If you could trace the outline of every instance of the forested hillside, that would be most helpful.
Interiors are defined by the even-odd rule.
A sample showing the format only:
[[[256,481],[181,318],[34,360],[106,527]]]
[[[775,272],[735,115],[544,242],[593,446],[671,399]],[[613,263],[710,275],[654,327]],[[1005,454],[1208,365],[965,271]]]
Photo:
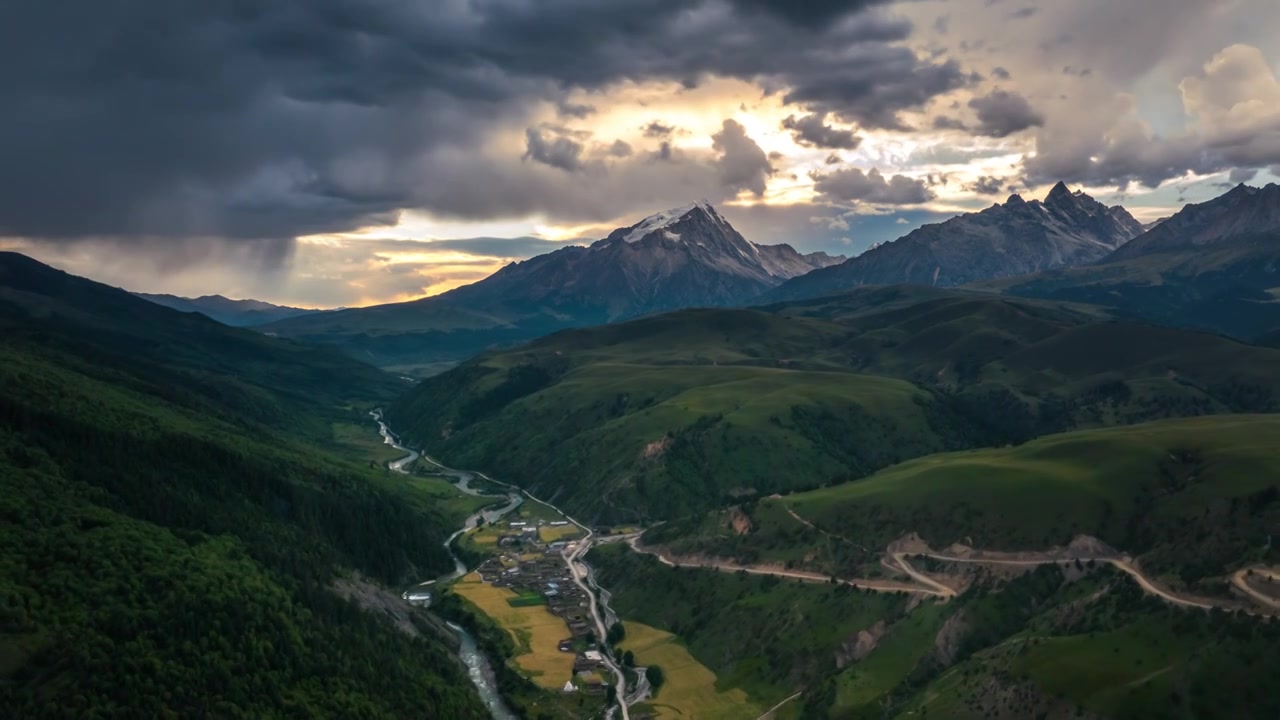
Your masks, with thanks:
[[[368,407],[396,387],[393,380],[344,357],[235,330],[51,270],[20,256],[5,255],[0,270],[0,598],[0,705],[14,717],[486,717],[459,663],[449,655],[447,636],[424,617],[403,629],[340,598],[334,587],[358,587],[367,591],[436,576],[452,565],[441,543],[458,519],[432,512],[381,471],[328,452],[334,419],[364,423]]]

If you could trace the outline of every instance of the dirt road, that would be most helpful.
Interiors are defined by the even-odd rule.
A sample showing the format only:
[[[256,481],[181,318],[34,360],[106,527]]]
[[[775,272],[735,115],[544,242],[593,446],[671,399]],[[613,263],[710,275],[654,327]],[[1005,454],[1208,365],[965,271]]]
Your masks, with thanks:
[[[1280,599],[1268,595],[1249,585],[1247,581],[1250,573],[1274,581],[1280,581],[1280,571],[1257,567],[1243,568],[1232,574],[1231,581],[1232,585],[1258,602],[1273,609],[1280,609]]]
[[[628,544],[633,550],[639,553],[653,556],[668,567],[677,567],[711,569],[726,572],[745,572],[751,574],[781,577],[816,583],[831,583],[831,576],[813,572],[775,568],[762,566],[745,566],[723,561],[703,562],[675,560],[654,549],[642,546],[638,543],[638,537],[629,538]],[[836,578],[838,583],[878,592],[901,592],[918,593],[946,598],[954,596],[955,592],[936,582],[924,583],[920,585],[889,580],[854,578]]]

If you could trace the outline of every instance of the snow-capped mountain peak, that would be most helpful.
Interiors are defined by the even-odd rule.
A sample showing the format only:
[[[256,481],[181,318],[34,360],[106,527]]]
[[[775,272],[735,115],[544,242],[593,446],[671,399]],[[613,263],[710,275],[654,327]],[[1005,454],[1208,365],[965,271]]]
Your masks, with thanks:
[[[701,210],[717,223],[727,225],[707,200],[703,199],[693,203],[650,215],[632,227],[628,233],[621,239],[628,243],[635,243],[652,233],[668,228],[684,219],[695,210]],[[679,240],[679,234],[670,232],[665,235],[670,239]]]

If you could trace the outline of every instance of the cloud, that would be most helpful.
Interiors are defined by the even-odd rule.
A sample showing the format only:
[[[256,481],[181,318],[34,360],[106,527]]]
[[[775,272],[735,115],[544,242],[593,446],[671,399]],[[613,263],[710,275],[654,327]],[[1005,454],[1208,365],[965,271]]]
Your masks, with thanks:
[[[844,159],[836,153],[832,153],[825,158],[824,164],[829,165],[840,164],[844,162]]]
[[[746,135],[745,128],[735,120],[727,119],[723,121],[721,131],[713,135],[713,149],[721,154],[716,163],[724,186],[734,191],[743,190],[749,191],[758,197],[764,194],[768,177],[773,174],[774,169],[768,157],[755,141]]]
[[[1203,73],[1185,78],[1179,85],[1186,113],[1197,118],[1197,125],[1206,145],[1226,163],[1259,166],[1280,161],[1280,84],[1272,68],[1258,48],[1234,44],[1214,56],[1203,68]]]
[[[991,75],[996,78],[1002,80],[1009,80],[1011,76],[1010,72],[1005,68],[1001,66],[996,66],[991,71]]]
[[[1006,190],[1004,178],[989,176],[979,176],[974,183],[965,186],[965,189],[978,194],[985,195],[995,195],[1000,194]]]
[[[1192,122],[1184,131],[1163,134],[1138,114],[1137,99],[1123,92],[1105,101],[1091,103],[1087,114],[1057,117],[1036,137],[1036,154],[1023,161],[1029,177],[1042,181],[1056,179],[1126,188],[1135,183],[1148,187],[1191,173],[1206,175],[1231,169],[1260,167],[1280,161],[1280,83],[1258,48],[1235,44],[1216,53],[1201,69],[1185,77],[1179,86],[1183,109]]]
[[[653,120],[643,126],[642,130],[645,137],[650,138],[668,138],[675,132],[676,127],[664,124],[658,120]]]
[[[800,145],[828,149],[856,149],[862,141],[852,130],[836,128],[825,123],[826,115],[814,113],[797,118],[794,114],[789,116],[781,122],[781,127],[791,131],[793,140]]]
[[[1260,171],[1252,168],[1236,168],[1230,171],[1228,178],[1231,185],[1243,183],[1247,183],[1253,180]]]
[[[576,140],[568,133],[546,128],[527,128],[526,133],[526,151],[524,157],[549,166],[572,172],[582,169],[584,145]]]
[[[623,158],[631,156],[634,150],[630,144],[618,138],[609,146],[608,153],[611,157]]]
[[[865,173],[860,168],[847,168],[823,174],[815,172],[811,174],[819,198],[831,203],[859,203],[889,205],[903,205],[922,204],[937,196],[927,188],[923,181],[896,174],[887,180],[877,168]]]
[[[556,103],[557,112],[562,116],[577,119],[582,119],[588,117],[596,112],[595,106],[588,104],[573,103],[563,99]]]
[[[803,3],[792,0],[732,0],[733,4],[741,8],[763,12],[783,19],[788,22],[807,27],[824,26],[873,6],[889,4],[892,0],[807,0]]]
[[[947,116],[936,116],[932,121],[932,127],[936,130],[967,130],[967,125],[961,120]]]
[[[974,132],[984,136],[1002,138],[1033,127],[1042,126],[1045,120],[1044,116],[1032,108],[1026,98],[1018,94],[997,89],[984,96],[976,97],[969,101],[968,106],[977,112],[978,124]]]
[[[363,239],[344,241],[348,243],[356,243],[359,247],[373,251],[418,252],[447,250],[460,252],[473,255],[506,259],[526,259],[565,247],[566,243],[553,241],[532,237],[476,237],[474,238],[422,240],[387,240]]]
[[[293,237],[393,223],[404,208],[463,217],[484,205],[494,218],[526,210],[539,189],[519,189],[507,203],[478,197],[447,206],[459,193],[436,186],[447,182],[482,193],[491,160],[476,162],[474,177],[455,155],[508,152],[513,160],[571,175],[596,161],[581,139],[539,127],[549,113],[571,120],[592,116],[592,107],[575,99],[584,93],[594,99],[626,83],[673,82],[694,88],[711,77],[742,80],[814,111],[871,127],[902,127],[900,114],[970,80],[957,63],[923,60],[906,44],[913,26],[875,1],[795,3],[770,0],[640,0],[615,4],[574,0],[494,0],[422,4],[351,0],[282,0],[270,3],[131,3],[121,7],[81,0],[58,3],[21,3],[0,24],[4,110],[0,115],[0,234],[52,240],[93,237],[153,238],[157,247],[180,237],[275,242],[284,256]],[[598,215],[594,202],[574,211],[554,203],[543,210],[568,218]],[[49,36],[78,51],[73,59],[46,42]],[[513,175],[544,183],[548,177],[514,167]]]

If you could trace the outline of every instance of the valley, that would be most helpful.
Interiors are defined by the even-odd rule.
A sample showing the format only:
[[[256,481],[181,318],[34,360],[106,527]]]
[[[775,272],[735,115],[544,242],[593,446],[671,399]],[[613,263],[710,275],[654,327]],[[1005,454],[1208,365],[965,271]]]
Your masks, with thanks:
[[[1230,667],[1256,709],[1271,707],[1253,692],[1280,603],[1280,560],[1268,539],[1280,520],[1275,474],[1280,351],[1205,332],[1146,324],[1113,309],[962,288],[878,287],[754,308],[687,309],[553,334],[517,348],[488,352],[416,384],[377,372],[330,352],[223,326],[63,275],[45,278],[41,332],[30,321],[32,283],[5,315],[21,343],[7,347],[10,431],[41,447],[97,458],[90,476],[78,465],[55,470],[88,484],[71,496],[188,538],[239,536],[255,571],[310,612],[337,612],[346,626],[437,648],[422,657],[448,669],[460,717],[775,718],[1070,713],[1128,717],[1140,707],[1235,705],[1204,678]],[[48,423],[98,423],[85,439],[119,426],[128,456],[41,430]],[[1109,676],[1071,675],[1060,662],[1098,663],[1120,643],[1134,643]],[[8,663],[48,662],[38,628],[24,636]],[[130,484],[134,455],[161,457],[145,487]],[[237,507],[253,520],[230,527],[207,507]],[[228,462],[239,480],[186,485]],[[315,496],[303,478],[338,474]],[[150,432],[165,449],[137,451]],[[454,470],[435,457],[494,473]],[[37,696],[11,695],[12,701],[37,707]],[[149,339],[142,353],[125,352],[139,337]],[[1179,636],[1167,649],[1147,637]],[[118,306],[144,319],[123,321]]]
[[[1280,4],[1273,0],[845,0],[525,0],[125,3],[6,2],[0,19],[0,720],[1276,720],[1280,715],[1280,53]]]
[[[591,546],[596,532],[550,505],[480,473],[452,470],[414,450],[398,445],[378,410],[372,413],[385,443],[406,454],[388,468],[408,475],[406,468],[421,460],[429,466],[428,474],[456,479],[458,490],[489,505],[468,517],[461,527],[443,543],[454,559],[454,572],[415,586],[404,592],[404,599],[417,606],[431,606],[434,600],[467,624],[499,628],[504,634],[501,657],[517,665],[521,680],[508,679],[508,693],[511,683],[531,682],[543,692],[516,692],[522,709],[551,705],[570,716],[588,716],[597,711],[607,686],[598,677],[605,670],[617,680],[603,704],[610,717],[616,709],[623,720],[628,720],[628,679],[607,648],[600,644],[618,620],[608,605],[608,592],[596,585],[591,569],[581,558]],[[487,661],[479,654],[471,675],[497,720],[509,715],[488,677]],[[513,490],[505,495],[488,495],[469,486],[478,477],[486,483]],[[454,542],[462,543],[468,557],[481,561],[473,573],[453,549]],[[580,700],[572,710],[565,700],[578,691],[593,697],[590,703]],[[503,526],[508,532],[489,532]],[[503,520],[514,513],[518,519]]]

